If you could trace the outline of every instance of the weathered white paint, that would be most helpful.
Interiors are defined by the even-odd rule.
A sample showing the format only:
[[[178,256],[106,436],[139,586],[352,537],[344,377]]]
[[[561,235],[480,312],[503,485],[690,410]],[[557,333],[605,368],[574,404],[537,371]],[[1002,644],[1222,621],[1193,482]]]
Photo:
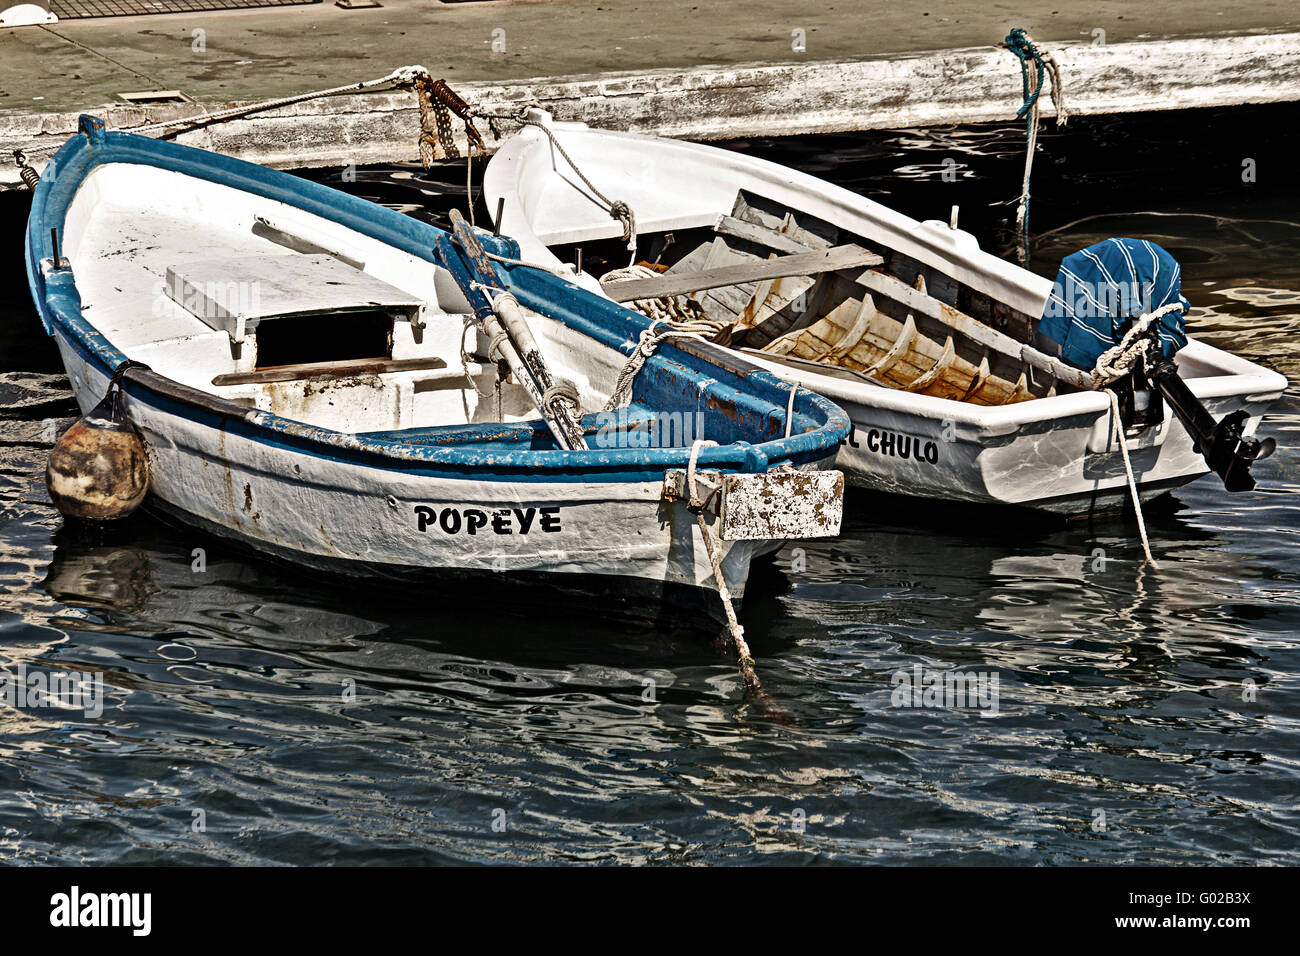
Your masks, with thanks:
[[[1069,511],[1118,503],[1125,496],[1125,475],[1118,447],[1110,441],[1110,407],[1104,392],[1076,392],[991,408],[901,391],[774,362],[746,350],[746,359],[838,402],[855,422],[855,444],[843,445],[837,463],[853,484],[895,493],[974,502],[993,502]],[[867,249],[889,247],[1029,316],[1041,316],[1052,282],[979,249],[974,237],[937,222],[922,223],[847,190],[767,161],[703,145],[555,122],[552,131],[583,172],[606,196],[626,201],[635,212],[642,240],[653,232],[714,224],[730,213],[741,189],[833,224],[859,238]],[[490,210],[503,198],[502,231],[519,241],[524,259],[558,265],[550,245],[613,238],[621,228],[592,198],[541,130],[529,127],[508,141],[490,161],[483,186]],[[1287,385],[1284,376],[1191,339],[1176,359],[1182,376],[1216,418],[1242,407],[1252,416],[1248,432]],[[1164,424],[1128,442],[1138,480],[1147,489],[1187,482],[1209,470],[1168,407]],[[577,280],[594,291],[602,291],[597,278],[583,273]]]
[[[459,356],[468,306],[449,276],[429,263],[302,210],[178,173],[137,165],[111,164],[92,171],[69,207],[63,238],[87,319],[127,356],[176,381],[320,427],[350,432],[496,421],[494,405],[466,383]],[[151,459],[151,493],[172,507],[268,549],[296,554],[304,564],[342,559],[395,568],[446,568],[612,575],[709,588],[713,572],[692,516],[682,502],[664,502],[661,481],[593,483],[494,482],[412,475],[342,463],[281,449],[131,400],[127,411],[145,439]],[[232,357],[227,334],[206,324],[164,292],[166,271],[227,256],[272,255],[289,271],[302,256],[255,232],[255,222],[268,216],[284,228],[364,263],[366,275],[419,300],[428,320],[418,337],[405,322],[395,323],[394,357],[443,356],[447,369],[385,373],[323,385],[312,381],[214,387],[213,376],[253,368],[255,346]],[[533,331],[551,366],[598,406],[608,397],[625,357],[554,321],[529,313]],[[473,535],[420,527],[418,507],[507,512],[511,534],[488,527]],[[83,412],[94,406],[106,391],[106,378],[56,335],[74,394]],[[752,557],[780,546],[776,540],[724,541],[723,569],[732,593],[742,595]],[[506,421],[536,417],[514,387],[506,390]],[[561,507],[554,529],[544,528],[539,508]],[[469,372],[491,383],[492,366],[471,363]],[[526,510],[534,509],[530,534],[518,533]]]
[[[479,112],[515,115],[523,105],[538,103],[560,118],[606,128],[681,138],[704,139],[924,126],[1012,119],[1022,99],[1018,62],[1006,50],[991,46],[862,59],[662,70],[536,79],[518,82],[457,84],[458,90]],[[1098,114],[1300,100],[1300,34],[1264,33],[1100,45],[1073,43],[1050,46],[1061,66],[1071,112]],[[271,111],[183,134],[178,141],[276,167],[299,168],[416,160],[419,123],[414,96],[405,92],[340,96]],[[40,147],[76,132],[76,113],[0,116],[0,141],[7,149]],[[192,104],[92,107],[114,129],[124,129],[198,113]],[[15,166],[0,166],[0,181],[17,182]],[[211,111],[234,104],[204,104]],[[497,145],[485,127],[489,150]],[[515,127],[504,121],[503,134]]]

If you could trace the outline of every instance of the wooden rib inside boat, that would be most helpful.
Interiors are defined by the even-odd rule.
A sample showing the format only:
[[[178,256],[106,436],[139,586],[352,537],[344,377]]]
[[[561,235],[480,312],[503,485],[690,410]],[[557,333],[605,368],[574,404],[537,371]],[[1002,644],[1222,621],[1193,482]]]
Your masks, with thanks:
[[[1006,405],[1088,388],[1086,375],[1028,344],[1032,320],[892,250],[878,247],[831,224],[741,190],[730,215],[721,216],[712,229],[697,229],[682,237],[657,237],[659,278],[604,282],[605,293],[622,302],[688,293],[704,317],[722,325],[717,342],[778,362],[909,392],[982,405]],[[685,251],[665,268],[661,263],[678,247]]]

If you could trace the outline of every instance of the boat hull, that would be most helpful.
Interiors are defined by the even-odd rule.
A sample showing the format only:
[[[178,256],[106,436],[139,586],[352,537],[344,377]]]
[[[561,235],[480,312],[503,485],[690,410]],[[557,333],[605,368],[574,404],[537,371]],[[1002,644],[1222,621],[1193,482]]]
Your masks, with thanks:
[[[837,533],[840,501],[826,501],[816,520],[793,529],[780,506],[788,472],[830,469],[849,422],[840,408],[703,343],[664,344],[643,362],[626,406],[630,417],[587,449],[561,449],[527,406],[511,412],[504,387],[494,409],[471,371],[463,334],[471,309],[433,228],[399,213],[303,180],[199,150],[107,130],[87,116],[36,186],[25,247],[29,283],[45,330],[53,337],[82,412],[98,405],[118,371],[124,412],[142,437],[151,468],[148,507],[300,567],[403,580],[497,575],[501,581],[544,580],[584,595],[594,582],[624,581],[640,601],[699,594],[720,618],[719,586],[741,597],[753,557],[780,548],[781,537]],[[524,310],[558,374],[595,408],[604,403],[647,323],[642,317],[548,275],[506,267],[496,273]],[[244,274],[244,262],[276,255],[271,267],[289,278],[316,261],[287,243],[327,249],[339,289],[384,283],[383,328],[367,313],[347,312],[348,324],[317,326],[317,311],[294,309],[302,282],[250,281],[261,296],[221,313],[175,297],[158,277],[175,273],[204,284]],[[703,514],[715,527],[716,572],[694,516],[669,483],[691,466],[722,481]],[[366,338],[346,356],[269,358],[272,344],[297,347],[357,326],[381,328],[383,343]],[[726,534],[730,488],[743,485],[742,506],[755,485],[776,495],[758,524]],[[368,372],[320,372],[321,365],[341,364],[387,352]],[[314,323],[276,339],[270,326],[300,312]],[[506,262],[519,254],[512,242],[485,235],[479,239]],[[249,346],[265,366],[292,379],[292,391],[256,367]],[[368,293],[340,305],[378,306]],[[645,429],[661,440],[640,441]]]
[[[1075,406],[1067,411],[1037,402],[984,410],[941,399],[913,396],[871,386],[865,401],[859,386],[844,387],[842,380],[768,363],[747,353],[747,358],[834,400],[850,417],[853,429],[834,462],[850,485],[889,494],[976,504],[1011,506],[1070,516],[1119,509],[1131,500],[1121,454],[1112,434],[1110,411],[1089,406],[1106,403],[1100,394],[1062,396],[1058,403]],[[1167,411],[1164,423],[1126,442],[1142,499],[1148,500],[1209,473],[1186,430]],[[1260,395],[1240,395],[1240,384],[1227,380],[1219,386],[1229,394],[1202,396],[1203,404],[1217,419],[1242,408],[1250,415],[1248,430],[1253,433],[1275,396],[1271,391]]]
[[[721,620],[711,563],[686,504],[663,500],[663,481],[574,483],[480,481],[423,474],[411,469],[369,467],[284,447],[265,436],[172,409],[166,396],[135,393],[128,399],[129,416],[143,437],[151,463],[150,505],[181,521],[302,567],[392,578],[416,578],[442,570],[533,577],[550,574],[557,585],[580,587],[585,576],[636,581],[648,601],[701,589],[713,596],[714,615]],[[57,329],[54,335],[78,405],[84,413],[97,405],[107,387],[109,374]],[[781,546],[775,541],[722,541],[722,566],[728,589],[742,598],[752,559]]]

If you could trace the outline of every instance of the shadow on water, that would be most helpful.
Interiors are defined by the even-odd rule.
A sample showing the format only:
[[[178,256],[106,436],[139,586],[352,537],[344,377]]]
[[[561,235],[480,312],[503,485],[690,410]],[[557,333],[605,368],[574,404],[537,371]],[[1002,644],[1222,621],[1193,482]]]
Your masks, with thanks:
[[[312,575],[242,554],[215,540],[140,513],[100,539],[81,536],[51,512],[40,475],[52,439],[75,415],[57,357],[26,300],[20,244],[27,194],[0,192],[0,281],[17,293],[0,302],[0,656],[4,664],[102,673],[104,713],[0,709],[0,857],[17,862],[425,863],[454,861],[1027,863],[1294,863],[1300,844],[1297,743],[1300,606],[1300,404],[1291,393],[1266,423],[1282,448],[1257,467],[1260,489],[1229,498],[1205,478],[1149,505],[1145,514],[1160,570],[1144,568],[1131,515],[1069,524],[849,492],[842,537],[788,546],[753,572],[743,617],[765,687],[787,714],[777,723],[746,702],[728,653],[683,630],[619,618],[547,591],[530,599],[453,581],[385,587]],[[1295,107],[1074,120],[1044,133],[1034,179],[1035,270],[1051,275],[1060,256],[1110,233],[1154,237],[1183,261],[1195,333],[1300,379],[1296,345],[1300,313],[1300,192],[1286,160]],[[1005,249],[1023,153],[1022,127],[1004,125],[729,143],[810,171],[924,218],[946,218],[951,204],[988,249]],[[402,166],[305,174],[439,224],[465,194],[463,162],[424,171]],[[893,698],[897,682],[918,666],[997,679],[996,714],[966,707],[908,708]],[[1242,183],[1240,154],[1249,150],[1259,181]]]

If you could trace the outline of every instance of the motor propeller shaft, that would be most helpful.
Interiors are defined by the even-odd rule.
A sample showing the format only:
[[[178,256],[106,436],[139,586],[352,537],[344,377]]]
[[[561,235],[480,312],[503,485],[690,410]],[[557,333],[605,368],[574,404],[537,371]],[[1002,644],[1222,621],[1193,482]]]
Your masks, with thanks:
[[[1253,462],[1268,457],[1276,448],[1276,440],[1272,437],[1257,439],[1243,434],[1250,415],[1244,408],[1233,412],[1217,422],[1178,374],[1175,363],[1157,350],[1150,350],[1145,364],[1147,378],[1161,393],[1192,438],[1196,449],[1205,459],[1211,470],[1220,477],[1227,491],[1233,492],[1253,490],[1257,483],[1250,471]]]

